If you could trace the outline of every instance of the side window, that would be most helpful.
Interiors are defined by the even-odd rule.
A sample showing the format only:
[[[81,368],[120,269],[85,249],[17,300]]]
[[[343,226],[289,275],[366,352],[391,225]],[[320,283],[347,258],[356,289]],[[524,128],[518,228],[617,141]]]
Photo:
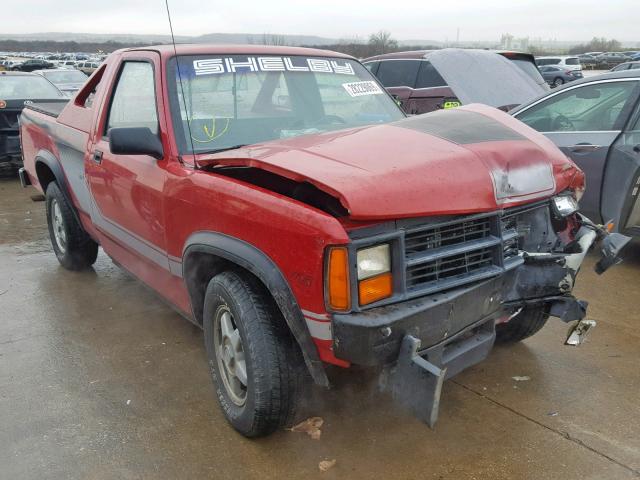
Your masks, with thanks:
[[[565,62],[566,65],[579,65],[579,59],[574,57],[570,58],[567,58]]]
[[[563,131],[596,131],[619,130],[621,126],[618,121],[622,110],[627,104],[635,98],[635,94],[631,95],[638,82],[628,81],[622,82],[598,83],[583,86],[560,93],[530,108],[517,116],[517,118],[534,129],[544,132]]]
[[[123,127],[147,127],[154,133],[158,133],[158,120],[156,106],[154,77],[152,65],[148,62],[126,61],[123,65],[113,94],[105,132],[112,128]]]
[[[417,60],[384,60],[386,61],[381,61],[378,69],[377,76],[381,83],[386,87],[396,87],[405,86],[414,88],[421,61]]]
[[[380,62],[376,61],[372,61],[374,62],[369,62],[363,65],[373,74],[376,75]]]
[[[425,88],[447,86],[446,82],[432,64],[428,61],[421,61],[419,69],[415,88]]]

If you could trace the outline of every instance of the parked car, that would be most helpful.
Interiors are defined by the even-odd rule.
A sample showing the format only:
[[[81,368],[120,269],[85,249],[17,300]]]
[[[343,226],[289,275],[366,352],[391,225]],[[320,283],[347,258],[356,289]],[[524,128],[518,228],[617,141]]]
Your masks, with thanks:
[[[546,66],[553,66],[576,72],[576,76],[581,79],[582,75],[582,66],[579,57],[575,56],[541,56],[535,58],[535,62],[539,67]]]
[[[557,87],[569,82],[576,80],[582,77],[577,77],[574,75],[574,71],[550,65],[539,67],[539,71],[544,79],[549,85],[553,87]]]
[[[626,62],[631,60],[631,58],[621,53],[615,52],[608,52],[600,54],[596,57],[599,67],[604,68],[611,68],[611,67],[621,63]]]
[[[15,176],[15,170],[22,165],[21,156],[18,118],[26,102],[43,101],[61,101],[65,97],[56,87],[43,77],[29,73],[2,71],[0,75],[0,169],[4,175],[9,169]]]
[[[587,250],[599,237],[610,246],[612,237],[576,212],[575,194],[583,187],[583,173],[545,138],[505,113],[481,104],[407,118],[364,66],[349,56],[321,50],[270,46],[166,45],[115,52],[63,110],[30,104],[20,117],[25,164],[19,178],[46,195],[46,210],[52,247],[62,266],[74,271],[95,263],[99,244],[110,257],[157,291],[182,314],[204,329],[208,363],[224,415],[237,430],[248,437],[268,434],[290,421],[308,374],[320,385],[330,385],[323,364],[398,367],[389,373],[387,386],[398,401],[414,407],[429,425],[436,421],[442,381],[487,356],[496,338],[511,343],[536,333],[551,314],[569,321],[582,319],[586,305],[573,298],[571,288]],[[607,264],[615,261],[607,247]]]
[[[615,67],[612,68],[611,71],[614,72],[629,70],[639,69],[640,67],[640,61],[635,61],[633,62],[627,62],[620,64]]]
[[[76,63],[75,68],[80,71],[87,75],[91,75],[99,66],[99,64],[95,62],[87,61],[81,61],[81,62]]]
[[[31,72],[35,70],[39,70],[53,68],[54,66],[51,62],[41,59],[29,59],[12,67],[12,71],[16,71]]]
[[[87,80],[87,75],[78,70],[72,69],[50,69],[48,70],[34,71],[34,73],[41,75],[52,83],[67,96],[72,96]]]
[[[531,55],[514,52],[496,52],[484,50],[460,49],[443,49],[431,51],[417,51],[399,52],[367,58],[363,62],[393,96],[398,100],[405,111],[410,114],[419,114],[475,102],[506,109],[530,100],[548,91],[548,87],[539,72]]]
[[[591,67],[595,67],[598,63],[596,58],[594,55],[586,54],[581,54],[577,56],[579,61],[582,66]]]
[[[515,109],[512,113],[518,120],[541,132],[551,140],[586,173],[586,191],[580,202],[581,211],[598,222],[613,221],[617,231],[636,236],[640,235],[640,134],[640,70],[625,70],[579,80],[554,91],[547,95]]]

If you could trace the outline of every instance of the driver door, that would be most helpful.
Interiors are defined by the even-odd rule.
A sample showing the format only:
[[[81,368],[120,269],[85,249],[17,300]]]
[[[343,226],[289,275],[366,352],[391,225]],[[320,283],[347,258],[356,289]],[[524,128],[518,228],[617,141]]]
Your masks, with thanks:
[[[619,136],[638,96],[638,82],[634,80],[618,79],[620,80],[599,81],[570,87],[550,96],[515,114],[516,118],[547,136],[552,141],[586,173],[586,191],[580,203],[582,212],[597,221],[601,221],[601,189],[606,162],[611,147]]]

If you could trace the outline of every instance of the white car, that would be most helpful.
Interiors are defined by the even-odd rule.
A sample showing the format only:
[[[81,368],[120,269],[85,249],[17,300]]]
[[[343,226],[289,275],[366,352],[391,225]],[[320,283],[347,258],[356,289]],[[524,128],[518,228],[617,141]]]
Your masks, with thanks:
[[[542,56],[535,58],[536,63],[539,67],[549,65],[562,68],[566,70],[569,70],[574,72],[578,71],[582,72],[582,67],[579,58],[576,56]]]

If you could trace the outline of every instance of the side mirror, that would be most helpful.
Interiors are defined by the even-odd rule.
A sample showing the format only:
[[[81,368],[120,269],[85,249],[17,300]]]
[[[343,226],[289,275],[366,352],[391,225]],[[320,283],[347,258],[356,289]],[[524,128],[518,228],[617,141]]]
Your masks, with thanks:
[[[148,155],[160,160],[164,156],[162,144],[158,136],[152,132],[148,127],[122,127],[120,128],[111,128],[108,133],[110,149],[113,154],[130,155]]]

